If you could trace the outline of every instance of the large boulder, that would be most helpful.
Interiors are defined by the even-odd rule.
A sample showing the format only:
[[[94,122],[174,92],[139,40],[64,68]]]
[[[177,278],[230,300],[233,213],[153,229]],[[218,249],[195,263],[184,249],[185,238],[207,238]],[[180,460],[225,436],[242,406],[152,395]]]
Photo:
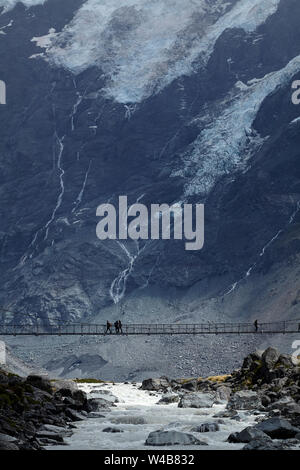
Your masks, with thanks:
[[[227,401],[229,400],[232,393],[232,392],[231,388],[223,385],[222,385],[218,387],[216,393],[216,397],[218,400],[219,401]]]
[[[246,391],[239,391],[235,393],[231,396],[226,408],[230,410],[232,409],[237,410],[249,410],[258,409],[262,407],[261,399],[260,398],[256,392],[248,390],[244,390]]]
[[[150,446],[164,446],[183,445],[181,446],[190,445],[207,445],[207,443],[201,441],[191,434],[181,432],[173,430],[168,431],[155,431],[150,433],[146,440],[145,445]]]
[[[240,432],[236,432],[229,435],[228,440],[228,442],[233,443],[248,443],[254,439],[264,438],[268,436],[263,432],[255,427],[249,426]]]
[[[294,438],[300,431],[299,429],[291,425],[291,423],[285,419],[278,417],[273,417],[261,422],[255,426],[257,429],[262,431],[273,439],[285,439]]]
[[[209,393],[190,393],[185,395],[184,395],[181,399],[178,405],[179,408],[211,408],[215,401],[215,396]]]
[[[84,410],[88,412],[94,412],[106,410],[110,410],[110,408],[113,404],[112,402],[102,398],[91,398],[93,399],[88,399],[84,407]]]
[[[146,379],[142,382],[141,389],[151,391],[159,391],[164,390],[162,391],[169,389],[170,385],[168,378],[164,377],[160,377],[162,378],[154,378]]]
[[[264,352],[262,356],[262,361],[264,368],[265,368],[269,370],[273,369],[278,361],[280,356],[280,354],[277,349],[270,347],[264,351]]]

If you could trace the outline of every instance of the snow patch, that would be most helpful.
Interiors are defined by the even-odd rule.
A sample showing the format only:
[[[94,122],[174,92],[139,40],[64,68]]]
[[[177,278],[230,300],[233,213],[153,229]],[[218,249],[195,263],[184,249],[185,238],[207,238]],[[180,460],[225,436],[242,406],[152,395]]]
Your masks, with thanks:
[[[57,34],[55,29],[54,28],[50,28],[48,34],[44,36],[38,37],[33,37],[31,40],[31,42],[35,42],[38,47],[42,48],[46,48],[50,46],[53,40]]]
[[[14,8],[18,3],[21,3],[28,8],[33,6],[42,5],[47,1],[45,0],[0,0],[0,7],[4,7],[3,13],[5,13],[10,10]]]

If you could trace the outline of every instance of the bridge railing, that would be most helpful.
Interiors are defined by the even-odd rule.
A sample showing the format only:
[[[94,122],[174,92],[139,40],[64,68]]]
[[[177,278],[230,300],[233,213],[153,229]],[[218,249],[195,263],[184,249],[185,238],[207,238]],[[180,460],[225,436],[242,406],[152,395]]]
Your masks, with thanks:
[[[187,324],[172,323],[166,324],[124,324],[122,328],[122,333],[126,335],[174,335],[178,334],[183,335],[187,334],[191,335],[208,334],[247,334],[256,333],[255,327],[253,323],[211,323]],[[16,335],[104,335],[106,331],[106,325],[101,324],[83,323],[79,324],[74,323],[70,324],[64,323],[56,325],[51,325],[43,326],[36,324],[32,325],[28,324],[0,324],[0,335],[7,335],[11,336]],[[292,321],[282,321],[258,323],[258,328],[257,333],[267,333],[273,334],[278,333],[293,333],[300,332],[300,320],[294,320]],[[112,334],[116,334],[114,327],[112,327]]]

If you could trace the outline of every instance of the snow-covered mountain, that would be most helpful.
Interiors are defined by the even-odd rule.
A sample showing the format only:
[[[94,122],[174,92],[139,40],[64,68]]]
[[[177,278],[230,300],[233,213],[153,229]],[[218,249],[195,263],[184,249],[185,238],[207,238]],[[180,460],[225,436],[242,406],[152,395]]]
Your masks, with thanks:
[[[300,127],[298,119],[300,108],[291,103],[292,82],[300,77],[299,0],[95,0],[0,0],[0,77],[7,85],[7,105],[0,107],[0,210],[1,214],[0,249],[0,305],[13,313],[3,312],[3,321],[43,322],[91,320],[103,322],[108,316],[113,319],[123,314],[127,321],[196,321],[219,318],[294,316],[300,296],[298,264],[299,250],[300,171],[299,160]],[[130,202],[156,203],[205,202],[205,246],[200,252],[187,252],[180,241],[102,242],[96,238],[96,207],[105,201],[116,203],[119,195],[127,194]]]

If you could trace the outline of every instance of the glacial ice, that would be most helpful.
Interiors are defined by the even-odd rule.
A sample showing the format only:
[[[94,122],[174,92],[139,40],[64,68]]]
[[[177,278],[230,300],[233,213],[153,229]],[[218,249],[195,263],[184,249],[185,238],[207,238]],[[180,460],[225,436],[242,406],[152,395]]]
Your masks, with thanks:
[[[248,82],[248,87],[237,87],[221,102],[204,117],[210,122],[186,151],[182,157],[184,168],[174,172],[173,176],[187,176],[193,168],[193,176],[185,186],[185,195],[190,196],[196,194],[206,196],[219,178],[226,174],[231,174],[238,169],[244,168],[253,153],[263,141],[255,132],[252,125],[264,99],[279,86],[286,84],[300,69],[300,54],[290,61],[283,69],[270,73],[261,79]]]
[[[157,0],[125,0],[121,7],[119,0],[87,0],[77,12],[71,22],[51,41],[51,45],[46,48],[46,56],[50,62],[57,66],[66,68],[76,74],[97,64],[108,78],[104,91],[105,96],[123,104],[137,103],[159,91],[181,76],[194,72],[194,61],[199,58],[205,63],[213,50],[215,42],[226,28],[240,27],[249,32],[253,31],[276,11],[280,0],[240,0],[232,7],[230,2],[199,0]]]

